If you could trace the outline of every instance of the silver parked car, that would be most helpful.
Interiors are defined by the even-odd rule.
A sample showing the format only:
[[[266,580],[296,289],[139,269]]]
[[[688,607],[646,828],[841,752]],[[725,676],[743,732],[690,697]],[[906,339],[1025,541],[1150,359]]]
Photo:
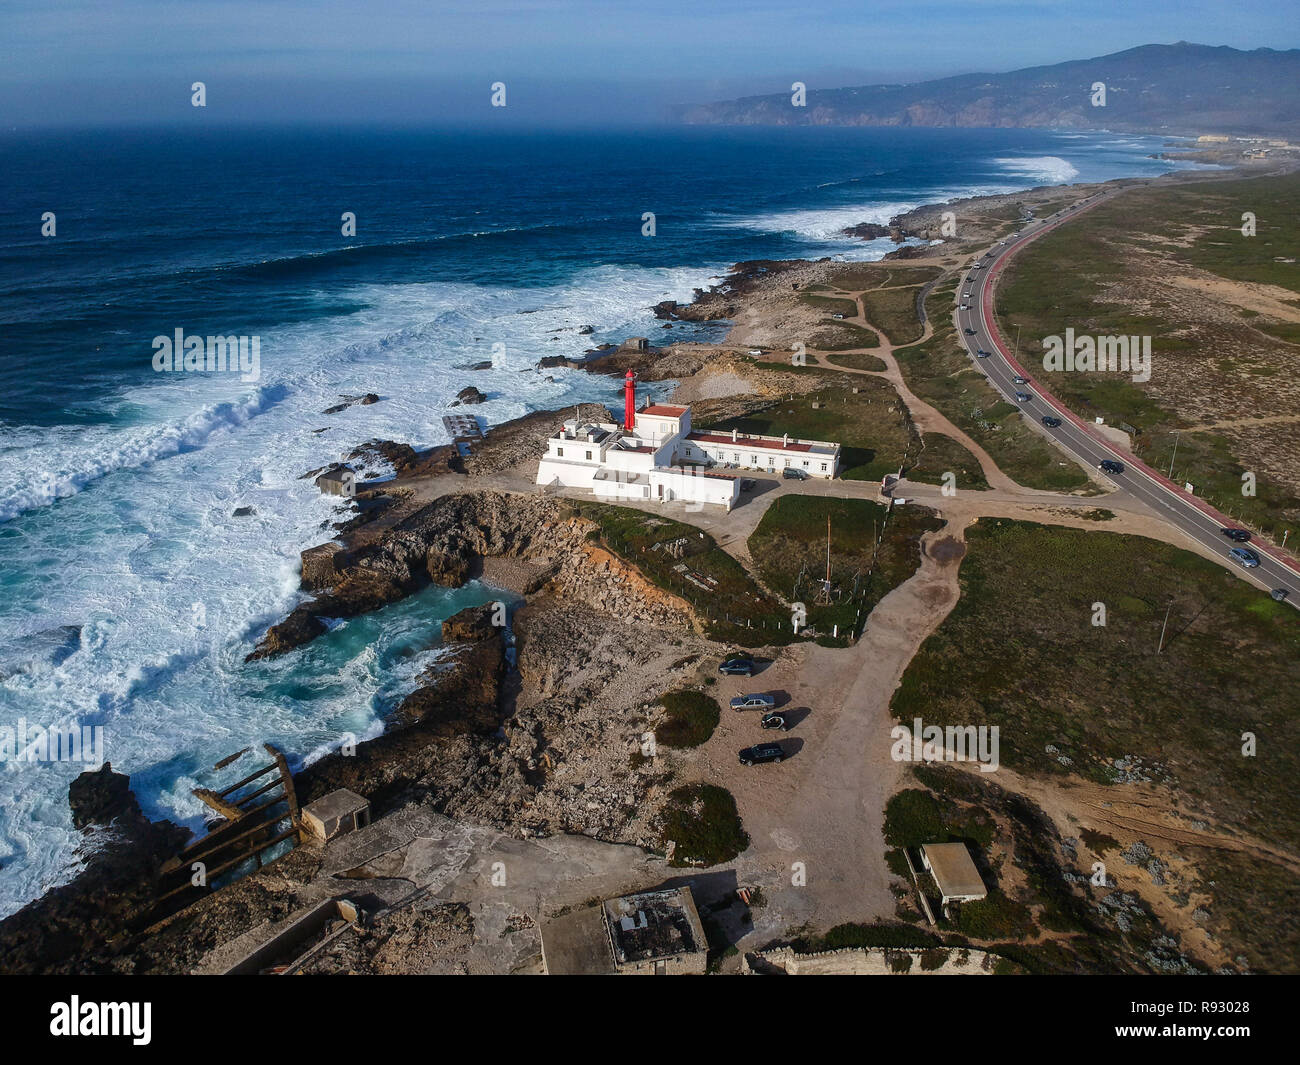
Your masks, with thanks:
[[[767,693],[751,693],[738,695],[730,700],[730,708],[737,711],[754,709],[768,711],[775,707],[775,698]]]

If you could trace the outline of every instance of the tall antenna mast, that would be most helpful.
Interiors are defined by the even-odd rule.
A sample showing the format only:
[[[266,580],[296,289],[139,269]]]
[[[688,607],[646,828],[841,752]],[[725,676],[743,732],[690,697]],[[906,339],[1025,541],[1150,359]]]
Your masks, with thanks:
[[[826,581],[828,592],[831,579],[831,525],[830,516],[828,512],[827,519],[827,558]]]

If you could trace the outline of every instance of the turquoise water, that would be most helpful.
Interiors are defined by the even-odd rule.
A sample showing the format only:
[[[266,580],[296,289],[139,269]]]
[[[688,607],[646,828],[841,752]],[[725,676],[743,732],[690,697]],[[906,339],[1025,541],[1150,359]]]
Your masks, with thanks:
[[[662,299],[686,300],[740,259],[798,257],[878,258],[893,245],[847,241],[839,229],[941,199],[1052,183],[1164,172],[1159,138],[1002,130],[691,130],[560,135],[303,131],[0,136],[0,449],[0,723],[103,725],[108,760],[131,776],[146,813],[198,826],[202,808],[189,793],[214,760],[253,743],[275,742],[298,764],[338,745],[344,733],[371,736],[433,657],[440,620],[495,593],[475,583],[454,593],[436,589],[337,628],[310,646],[274,661],[243,664],[257,637],[298,603],[298,552],[328,538],[341,508],[298,477],[374,437],[438,445],[454,393],[471,382],[489,395],[477,412],[490,423],[586,399],[618,403],[617,383],[572,371],[536,371],[537,360],[639,335],[679,339],[719,337],[719,326],[661,328],[648,309]],[[0,764],[0,913],[8,912],[75,872],[80,841],[67,815],[66,788],[82,766]],[[175,331],[260,337],[260,375],[154,372],[152,339]],[[339,395],[374,391],[383,401],[326,417]],[[57,213],[57,237],[39,235],[43,211]],[[356,236],[340,235],[342,212],[357,214]],[[656,213],[657,236],[641,236],[643,212]],[[460,369],[490,358],[490,371]]]

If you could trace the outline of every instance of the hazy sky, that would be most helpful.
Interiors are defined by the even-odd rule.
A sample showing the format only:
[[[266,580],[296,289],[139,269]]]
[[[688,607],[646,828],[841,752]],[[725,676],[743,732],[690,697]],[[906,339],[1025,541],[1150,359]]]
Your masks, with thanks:
[[[803,80],[811,88],[914,80],[978,70],[997,71],[1099,55],[1141,44],[1183,41],[1243,48],[1298,46],[1300,25],[1294,0],[820,0],[664,0],[657,2],[550,0],[324,0],[0,0],[0,127],[191,122],[190,84],[202,80],[208,88],[205,122],[481,121],[493,81],[506,82],[509,106],[490,116],[492,122],[642,122],[663,116],[669,105],[788,90],[792,80]]]

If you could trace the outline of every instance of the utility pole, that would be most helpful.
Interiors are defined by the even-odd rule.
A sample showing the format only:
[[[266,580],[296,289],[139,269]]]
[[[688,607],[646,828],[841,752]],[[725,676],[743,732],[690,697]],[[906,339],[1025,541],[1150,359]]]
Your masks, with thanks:
[[[1174,462],[1174,458],[1176,457],[1177,448],[1179,443],[1180,433],[1176,431],[1175,434],[1175,442],[1169,465],[1168,478],[1172,480],[1172,474]]]
[[[827,556],[826,583],[829,595],[829,590],[831,578],[831,520],[828,512],[827,519]]]
[[[1018,349],[1021,326],[1018,323],[1014,351],[1015,357],[1018,363],[1019,353]]]
[[[1172,597],[1167,607],[1162,627],[1158,649],[1158,654],[1162,654],[1164,640],[1166,632],[1168,618],[1173,604]]]

